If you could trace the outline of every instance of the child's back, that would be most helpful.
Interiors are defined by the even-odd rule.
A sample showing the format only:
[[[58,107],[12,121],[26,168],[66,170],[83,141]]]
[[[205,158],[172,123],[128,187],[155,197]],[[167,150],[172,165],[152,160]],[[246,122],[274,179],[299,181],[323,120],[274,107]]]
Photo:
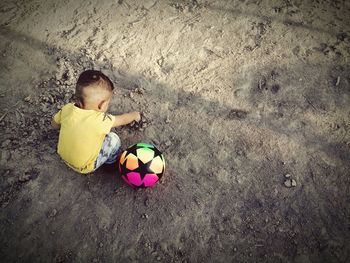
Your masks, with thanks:
[[[115,161],[120,147],[120,141],[118,136],[114,133],[110,132],[111,128],[114,127],[127,124],[133,121],[139,121],[141,115],[137,112],[133,112],[117,116],[114,116],[106,113],[112,96],[113,86],[112,82],[102,73],[98,71],[89,70],[82,73],[78,80],[76,88],[76,96],[77,100],[76,104],[70,103],[64,106],[54,117],[53,122],[53,126],[60,129],[58,148],[58,152],[62,159],[73,169],[81,173],[88,173],[93,171],[104,163],[111,163]]]

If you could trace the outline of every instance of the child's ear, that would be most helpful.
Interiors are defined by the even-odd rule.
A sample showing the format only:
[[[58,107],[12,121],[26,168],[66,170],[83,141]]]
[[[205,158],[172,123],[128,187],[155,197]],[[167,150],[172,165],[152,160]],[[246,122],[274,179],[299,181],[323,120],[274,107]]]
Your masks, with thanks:
[[[98,105],[98,109],[101,110],[106,106],[104,105],[108,102],[106,100],[102,100]]]
[[[76,100],[75,103],[75,105],[82,109],[83,109],[83,102],[82,104],[81,100]]]

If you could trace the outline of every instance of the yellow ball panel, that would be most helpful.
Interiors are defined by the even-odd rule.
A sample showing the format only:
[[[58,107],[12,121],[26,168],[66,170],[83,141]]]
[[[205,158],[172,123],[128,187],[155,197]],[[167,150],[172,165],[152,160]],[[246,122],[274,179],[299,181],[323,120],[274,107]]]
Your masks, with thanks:
[[[137,155],[140,160],[145,164],[153,159],[154,155],[154,151],[148,148],[139,148],[141,149],[137,149]]]
[[[158,157],[154,158],[150,166],[150,168],[154,173],[158,173],[157,174],[162,172],[164,167],[164,164],[160,156],[156,156]]]

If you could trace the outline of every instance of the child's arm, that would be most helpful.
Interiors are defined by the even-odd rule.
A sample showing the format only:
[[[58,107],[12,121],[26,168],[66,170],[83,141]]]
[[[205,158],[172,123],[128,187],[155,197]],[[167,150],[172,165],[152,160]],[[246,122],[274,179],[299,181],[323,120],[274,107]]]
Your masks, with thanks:
[[[115,117],[115,121],[112,127],[116,127],[129,124],[130,123],[134,121],[140,121],[141,117],[139,112],[130,112],[120,115],[113,116]]]
[[[60,129],[60,124],[57,124],[54,119],[52,119],[51,124],[51,126],[55,129]]]

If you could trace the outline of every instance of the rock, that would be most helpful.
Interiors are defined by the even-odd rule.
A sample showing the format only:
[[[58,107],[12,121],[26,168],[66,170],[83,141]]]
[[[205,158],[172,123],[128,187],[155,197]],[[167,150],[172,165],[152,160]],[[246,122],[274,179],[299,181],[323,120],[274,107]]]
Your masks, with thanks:
[[[284,183],[285,187],[289,188],[294,187],[297,185],[295,180],[290,178],[288,178]]]
[[[129,96],[131,99],[134,98],[134,94],[135,93],[131,92],[130,91]]]
[[[287,179],[284,183],[285,187],[289,188],[292,187],[292,183],[291,179]]]
[[[158,262],[159,261],[162,259],[159,255],[157,258]]]
[[[172,144],[170,140],[168,140],[164,143],[166,147],[172,146],[170,145]]]
[[[165,123],[169,124],[170,122],[171,124],[171,121],[169,117],[167,117],[165,121]]]
[[[286,178],[290,178],[292,176],[289,174],[285,174],[284,177]]]
[[[103,243],[101,241],[99,244],[100,249],[101,248],[103,247]]]
[[[49,213],[48,217],[51,218],[55,217],[57,215],[57,211],[58,210],[54,209]]]

